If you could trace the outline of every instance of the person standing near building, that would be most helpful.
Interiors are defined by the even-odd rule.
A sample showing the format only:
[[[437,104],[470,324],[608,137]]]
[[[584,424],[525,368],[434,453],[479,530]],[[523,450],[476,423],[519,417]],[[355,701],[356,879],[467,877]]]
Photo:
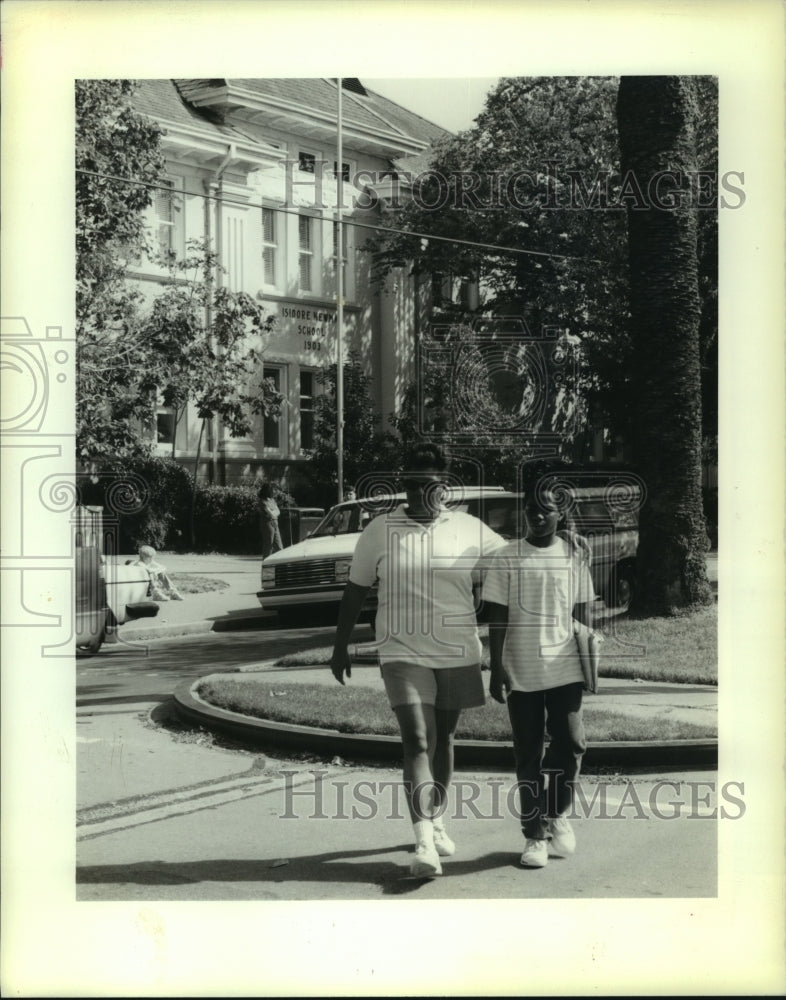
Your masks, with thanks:
[[[575,849],[575,835],[566,816],[572,805],[575,784],[586,745],[582,714],[584,677],[574,631],[573,618],[590,627],[590,610],[595,597],[585,547],[557,536],[560,512],[554,493],[534,491],[525,504],[526,538],[512,541],[495,556],[483,582],[483,598],[489,610],[491,697],[507,705],[512,731],[524,846],[521,865],[540,869],[548,863],[549,849],[558,856],[572,855]],[[551,740],[544,754],[544,722]]]
[[[263,559],[283,548],[279,527],[280,510],[275,500],[272,485],[268,482],[263,482],[259,489],[261,530],[262,534],[262,553]]]
[[[480,662],[481,654],[473,597],[473,580],[481,560],[505,545],[505,541],[474,516],[446,509],[442,502],[446,464],[442,453],[434,446],[421,446],[415,453],[403,478],[407,502],[371,521],[358,539],[340,609],[331,669],[341,685],[351,673],[348,643],[371,585],[378,581],[378,609],[376,619],[376,646],[388,699],[398,722],[402,742],[404,787],[415,836],[415,855],[409,870],[414,877],[432,877],[442,873],[441,858],[452,855],[456,848],[442,821],[453,771],[453,739],[462,709],[485,704]]]

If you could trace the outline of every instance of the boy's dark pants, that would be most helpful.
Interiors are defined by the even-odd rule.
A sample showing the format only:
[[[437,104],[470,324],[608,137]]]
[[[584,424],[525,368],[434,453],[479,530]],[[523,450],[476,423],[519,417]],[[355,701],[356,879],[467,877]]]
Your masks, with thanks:
[[[513,737],[517,776],[520,798],[522,830],[526,838],[545,839],[548,835],[546,821],[565,812],[571,807],[573,799],[573,782],[579,775],[581,758],[586,748],[583,720],[581,711],[583,684],[579,682],[537,692],[509,691],[507,702]],[[544,723],[550,737],[550,742],[544,756]],[[546,790],[545,772],[549,772],[549,784]]]

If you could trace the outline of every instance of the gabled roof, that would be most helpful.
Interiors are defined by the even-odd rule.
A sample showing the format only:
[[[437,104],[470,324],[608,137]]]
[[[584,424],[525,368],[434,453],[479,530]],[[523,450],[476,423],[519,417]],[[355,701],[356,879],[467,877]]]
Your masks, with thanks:
[[[259,78],[249,79],[203,78],[173,81],[187,112],[218,125],[232,126],[246,132],[267,126],[324,141],[335,134],[336,104],[336,81],[324,78]],[[390,158],[418,156],[434,142],[449,133],[439,126],[364,87],[359,79],[349,77],[344,84],[343,128],[346,147]]]
[[[137,91],[133,100],[136,110],[157,120],[165,130],[165,144],[180,146],[205,163],[223,157],[227,143],[235,143],[240,149],[240,157],[250,163],[269,162],[280,154],[255,137],[229,123],[220,122],[215,114],[197,110],[184,101],[173,80],[143,79],[137,81]]]

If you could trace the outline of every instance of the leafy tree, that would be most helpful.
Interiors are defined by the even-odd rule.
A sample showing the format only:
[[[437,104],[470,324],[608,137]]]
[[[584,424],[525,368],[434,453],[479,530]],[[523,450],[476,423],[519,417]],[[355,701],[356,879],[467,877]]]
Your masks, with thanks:
[[[275,322],[252,297],[244,292],[233,292],[214,283],[214,275],[223,271],[215,254],[204,241],[189,241],[187,254],[182,260],[171,260],[168,281],[140,323],[139,336],[154,364],[139,376],[138,391],[150,401],[158,391],[163,405],[174,408],[175,417],[174,440],[178,422],[192,403],[201,422],[195,457],[190,531],[193,541],[193,515],[201,448],[207,422],[217,417],[233,437],[242,437],[252,432],[255,416],[278,416],[283,399],[271,379],[260,378],[263,369],[262,348]]]
[[[400,447],[392,434],[379,430],[380,418],[374,407],[370,389],[372,380],[365,372],[356,355],[351,354],[343,369],[344,398],[343,427],[344,457],[344,481],[347,486],[356,484],[364,474],[375,472],[397,472],[401,467]],[[325,505],[332,505],[336,500],[337,480],[336,433],[337,429],[336,365],[323,368],[317,377],[324,390],[315,403],[314,447],[311,453],[308,471]]]
[[[75,85],[76,245],[76,302],[79,333],[87,324],[101,328],[114,319],[113,294],[120,292],[125,276],[125,257],[146,249],[143,210],[151,204],[150,185],[158,182],[164,171],[164,159],[160,146],[161,129],[157,124],[134,110],[132,102],[136,87],[131,80],[78,80]],[[131,182],[118,184],[117,177]]]
[[[629,324],[625,205],[625,170],[621,170],[616,114],[618,81],[614,78],[566,77],[504,78],[489,95],[474,127],[442,142],[416,185],[411,203],[384,216],[389,230],[373,242],[379,275],[411,258],[422,275],[433,272],[479,278],[486,297],[480,308],[483,315],[524,317],[533,336],[540,337],[549,326],[558,329],[571,350],[569,377],[554,388],[566,420],[554,426],[578,455],[590,413],[630,439],[634,397],[630,376],[632,352]],[[711,395],[714,378],[713,355],[717,325],[717,239],[715,214],[710,204],[700,220],[700,261],[707,392]],[[717,86],[711,78],[699,78],[699,167],[713,171],[717,165]],[[462,307],[446,307],[436,320],[459,321],[468,319]],[[499,245],[498,253],[468,243]],[[423,233],[446,239],[424,239],[411,233]],[[714,422],[708,407],[707,425],[711,432]]]
[[[484,483],[516,488],[518,468],[537,451],[543,426],[558,417],[541,393],[542,385],[535,376],[543,359],[540,342],[521,338],[508,341],[501,348],[498,340],[479,337],[476,329],[457,323],[442,328],[433,342],[421,340],[422,354],[429,360],[420,367],[417,379],[406,389],[400,411],[390,419],[401,440],[405,465],[410,451],[425,438],[441,443],[451,461],[452,472],[474,483],[482,473]]]
[[[250,433],[255,415],[277,415],[282,398],[269,381],[262,379],[261,349],[273,323],[249,294],[230,292],[215,279],[222,269],[208,244],[191,241],[184,259],[169,258],[169,274],[159,295],[146,305],[128,270],[128,262],[153,255],[146,239],[144,209],[150,205],[150,187],[160,180],[165,165],[160,149],[160,129],[130,107],[135,87],[131,81],[79,81],[76,96],[77,124],[77,452],[84,465],[118,465],[151,452],[150,421],[158,398],[180,418],[188,404],[194,404],[201,422],[195,466],[197,472],[205,422],[217,416],[233,437]]]
[[[432,160],[432,173],[424,173],[410,205],[389,217],[390,227],[447,237],[445,241],[384,234],[376,246],[380,271],[411,254],[422,271],[479,277],[486,297],[481,309],[485,315],[523,317],[535,338],[556,330],[570,342],[573,355],[571,392],[562,403],[584,400],[602,411],[613,411],[624,426],[628,413],[625,373],[630,349],[625,337],[626,283],[624,264],[624,213],[613,209],[619,192],[618,151],[614,110],[617,82],[609,78],[517,78],[501,80],[472,128],[442,143]],[[567,443],[582,423],[571,419],[562,429]],[[449,242],[453,238],[500,247],[499,251]],[[426,206],[443,204],[437,212]]]
[[[250,434],[255,415],[277,416],[283,398],[269,379],[259,379],[263,364],[261,348],[272,329],[274,321],[248,293],[231,291],[214,283],[214,275],[222,270],[215,254],[204,241],[189,241],[187,254],[183,259],[171,261],[169,275],[162,292],[153,300],[150,310],[141,319],[139,332],[146,350],[156,361],[155,370],[140,375],[140,390],[149,397],[158,390],[163,405],[174,408],[177,424],[190,403],[194,404],[202,424],[196,459],[197,465],[205,421],[218,417],[234,438]]]
[[[151,204],[149,184],[155,184],[163,173],[164,159],[160,149],[160,127],[132,109],[134,82],[126,80],[79,80],[75,87],[76,299],[76,343],[77,389],[76,425],[78,458],[86,464],[108,458],[124,459],[148,452],[150,445],[141,433],[142,420],[150,414],[150,401],[138,392],[138,374],[147,367],[144,348],[135,334],[143,296],[126,278],[127,259],[147,253],[143,211]]]
[[[637,566],[639,611],[668,615],[681,608],[710,602],[711,594],[706,573],[704,524],[701,491],[701,406],[699,266],[697,256],[697,209],[690,201],[675,197],[672,208],[628,206],[628,241],[633,352],[632,380],[636,398],[635,456],[649,494],[641,512]],[[696,143],[697,97],[691,78],[662,76],[621,78],[617,109],[623,168],[634,174],[642,191],[659,171],[673,170],[678,181],[695,173],[697,164]]]

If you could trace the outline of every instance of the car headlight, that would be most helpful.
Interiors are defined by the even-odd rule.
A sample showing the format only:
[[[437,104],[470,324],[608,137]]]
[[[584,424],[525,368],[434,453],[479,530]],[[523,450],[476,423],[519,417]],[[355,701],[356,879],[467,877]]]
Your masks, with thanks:
[[[270,588],[275,586],[275,567],[267,567],[263,565],[261,572],[261,580],[262,588]]]
[[[345,584],[349,581],[349,573],[351,565],[351,560],[337,560],[334,567],[335,575],[335,582]]]

